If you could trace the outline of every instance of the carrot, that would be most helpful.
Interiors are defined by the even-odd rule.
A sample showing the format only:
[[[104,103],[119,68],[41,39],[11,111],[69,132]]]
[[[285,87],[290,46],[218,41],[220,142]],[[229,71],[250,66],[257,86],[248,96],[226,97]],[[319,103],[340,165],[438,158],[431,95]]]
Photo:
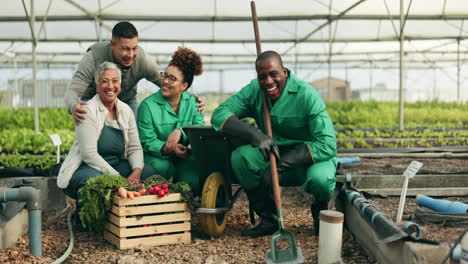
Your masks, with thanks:
[[[132,192],[134,195],[134,197],[139,197],[142,195],[138,192]]]
[[[139,194],[141,195],[145,194],[146,190],[147,189],[144,189],[140,191]]]
[[[118,193],[121,198],[127,198],[127,192],[125,188],[122,187],[118,189]]]
[[[132,193],[131,191],[127,193],[129,199],[130,198],[132,201],[134,198],[134,196],[133,191]]]

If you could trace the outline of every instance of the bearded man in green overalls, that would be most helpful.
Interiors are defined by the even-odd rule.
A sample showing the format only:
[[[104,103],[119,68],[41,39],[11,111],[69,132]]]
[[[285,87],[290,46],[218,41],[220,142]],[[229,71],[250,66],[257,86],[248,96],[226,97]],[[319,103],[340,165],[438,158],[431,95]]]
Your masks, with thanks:
[[[320,210],[326,210],[334,189],[336,181],[335,173],[337,164],[336,153],[336,139],[333,124],[326,110],[326,106],[317,91],[309,84],[293,75],[288,69],[284,68],[280,54],[273,51],[266,51],[259,55],[256,62],[257,79],[253,80],[240,91],[221,104],[214,112],[211,119],[211,123],[214,129],[227,135],[241,138],[251,143],[237,148],[232,152],[231,162],[235,177],[239,183],[245,190],[249,200],[251,208],[261,217],[255,226],[242,231],[242,236],[255,237],[270,235],[278,230],[278,225],[271,184],[271,176],[268,153],[272,152],[278,159],[278,172],[281,186],[302,186],[304,191],[314,196],[315,200],[311,207],[314,223],[315,233],[318,234],[319,226],[318,217]],[[267,104],[270,110],[272,130],[272,138],[266,135],[266,129],[260,88],[266,93]],[[258,129],[239,120],[245,117],[251,117],[255,119]]]

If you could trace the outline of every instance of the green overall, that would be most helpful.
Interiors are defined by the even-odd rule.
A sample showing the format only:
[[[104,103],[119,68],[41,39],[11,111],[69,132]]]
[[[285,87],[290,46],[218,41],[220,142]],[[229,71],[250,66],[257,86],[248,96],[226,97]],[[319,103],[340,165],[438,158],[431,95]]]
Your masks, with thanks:
[[[335,187],[335,176],[337,163],[336,154],[336,139],[333,124],[327,113],[325,104],[316,90],[306,82],[296,77],[288,69],[288,77],[286,85],[280,97],[273,106],[268,98],[267,100],[270,110],[273,139],[280,149],[280,156],[298,144],[307,144],[314,163],[306,168],[295,168],[283,172],[280,185],[285,186],[302,186],[306,192],[313,195],[319,200],[324,201],[329,200]],[[250,117],[254,118],[262,132],[266,134],[266,128],[262,106],[260,87],[257,78],[237,93],[225,101],[214,111],[211,122],[215,130],[222,131],[222,126],[227,119],[234,115],[239,118]],[[239,183],[248,191],[252,191],[259,187],[264,170],[269,166],[258,149],[250,145],[243,145],[232,152],[231,161],[234,173]]]
[[[98,152],[103,158],[107,162],[124,177],[127,177],[131,174],[132,170],[128,160],[122,159],[125,147],[124,144],[124,137],[122,131],[118,129],[105,125],[97,142],[97,148]],[[79,199],[79,195],[78,190],[84,186],[88,179],[102,175],[102,172],[91,167],[84,163],[82,163],[80,167],[74,173],[67,188],[64,190],[65,194],[74,199]],[[150,176],[157,174],[152,167],[145,164],[141,176],[141,180],[143,180]]]
[[[191,185],[194,195],[199,195],[201,190],[199,183],[199,176],[196,170],[195,158],[191,154],[187,158],[182,159],[172,155],[165,155],[161,151],[168,137],[175,129],[179,129],[182,133],[181,141],[180,143],[187,146],[189,144],[187,134],[181,129],[185,126],[198,125],[205,125],[203,115],[196,106],[198,104],[195,97],[186,92],[183,92],[180,101],[178,113],[176,114],[162,94],[161,90],[146,98],[141,104],[138,109],[137,122],[140,139],[144,152],[145,162],[151,165],[156,171],[159,174],[167,179],[173,178],[175,182],[185,182]]]

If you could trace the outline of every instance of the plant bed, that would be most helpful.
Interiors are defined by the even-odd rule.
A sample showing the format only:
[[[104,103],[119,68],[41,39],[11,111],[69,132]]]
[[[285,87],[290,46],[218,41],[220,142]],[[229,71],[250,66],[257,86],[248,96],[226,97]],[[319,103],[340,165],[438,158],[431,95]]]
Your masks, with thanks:
[[[118,249],[127,249],[142,246],[152,246],[185,243],[190,243],[191,239],[190,226],[190,220],[191,218],[188,206],[179,192],[161,197],[154,195],[148,195],[134,198],[133,200],[127,199],[123,199],[117,196],[113,196],[113,206],[108,215],[108,219],[105,225],[104,235],[104,239],[115,245]]]
[[[457,239],[468,226],[464,224],[450,226],[441,224],[423,223],[414,217],[414,213],[416,209],[416,203],[414,197],[407,197],[402,218],[402,222],[413,221],[419,225],[421,233],[421,238],[437,241],[439,242],[454,243]],[[385,199],[373,199],[369,201],[378,208],[391,219],[395,221],[399,203],[399,197],[390,197]],[[451,201],[457,201],[464,202],[468,199],[465,197],[445,197],[444,199]]]

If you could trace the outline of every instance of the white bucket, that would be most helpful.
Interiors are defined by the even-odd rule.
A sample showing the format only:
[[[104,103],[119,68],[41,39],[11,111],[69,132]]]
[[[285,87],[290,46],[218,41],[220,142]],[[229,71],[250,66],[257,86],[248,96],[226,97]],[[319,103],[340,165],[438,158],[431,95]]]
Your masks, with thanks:
[[[460,264],[468,264],[468,231],[464,236],[461,241],[461,249]]]
[[[330,210],[321,210],[320,213],[320,223],[318,261],[319,264],[327,264],[339,262],[341,261],[342,237],[344,216],[341,212]]]

